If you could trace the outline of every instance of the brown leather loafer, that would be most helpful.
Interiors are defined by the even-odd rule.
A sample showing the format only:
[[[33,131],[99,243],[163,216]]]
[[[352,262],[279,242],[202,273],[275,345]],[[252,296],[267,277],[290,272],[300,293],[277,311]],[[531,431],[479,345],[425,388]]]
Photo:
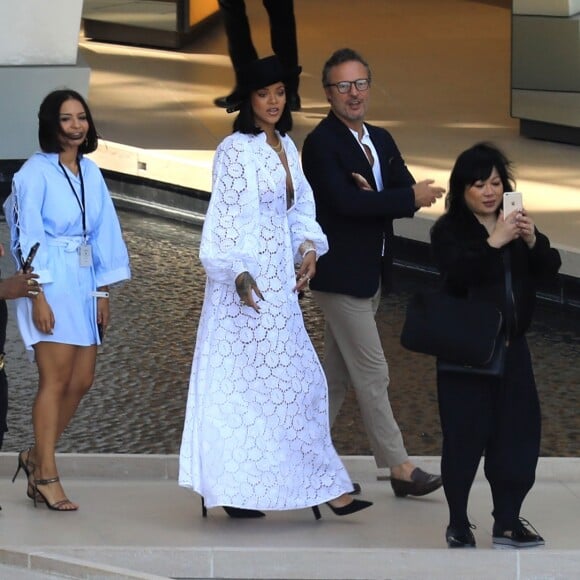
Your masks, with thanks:
[[[391,477],[391,485],[396,497],[404,497],[408,495],[417,496],[424,496],[438,489],[442,486],[442,481],[441,476],[427,473],[416,466],[411,475],[411,481],[396,479]]]

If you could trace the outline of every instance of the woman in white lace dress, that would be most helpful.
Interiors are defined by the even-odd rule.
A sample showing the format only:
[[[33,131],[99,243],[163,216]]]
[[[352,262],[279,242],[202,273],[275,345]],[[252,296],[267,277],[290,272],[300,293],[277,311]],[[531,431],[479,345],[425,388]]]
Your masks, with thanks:
[[[284,72],[276,56],[254,61],[244,72],[238,92],[239,110],[233,133],[219,145],[214,160],[212,194],[202,234],[200,258],[208,276],[193,361],[180,456],[179,484],[200,493],[207,507],[222,506],[231,517],[263,517],[261,510],[285,510],[312,507],[319,518],[318,504],[326,502],[337,515],[353,513],[372,505],[347,495],[354,487],[331,441],[328,417],[327,386],[321,366],[304,326],[297,295],[315,274],[317,257],[328,251],[327,240],[316,220],[312,191],[301,170],[297,148],[286,134],[292,123],[285,95]]]

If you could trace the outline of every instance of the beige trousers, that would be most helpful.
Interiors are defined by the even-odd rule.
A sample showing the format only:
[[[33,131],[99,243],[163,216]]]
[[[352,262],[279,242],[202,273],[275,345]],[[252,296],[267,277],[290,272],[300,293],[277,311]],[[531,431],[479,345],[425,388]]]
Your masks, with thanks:
[[[375,315],[380,301],[380,288],[373,298],[358,298],[341,294],[313,291],[313,295],[325,316],[325,339],[323,367],[327,378],[329,391],[329,421],[333,423],[343,403],[348,387],[352,386],[355,390],[362,417],[375,459],[378,468],[392,467],[403,463],[409,459],[399,427],[393,415],[388,395],[389,372],[375,319]]]

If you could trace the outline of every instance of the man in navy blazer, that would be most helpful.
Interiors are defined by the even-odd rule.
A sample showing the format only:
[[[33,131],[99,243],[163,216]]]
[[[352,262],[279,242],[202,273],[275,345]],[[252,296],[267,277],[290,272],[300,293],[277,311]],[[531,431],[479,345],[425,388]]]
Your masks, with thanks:
[[[305,174],[313,189],[318,220],[328,238],[330,251],[318,260],[316,276],[310,284],[315,298],[325,316],[325,351],[323,364],[329,385],[330,422],[335,421],[350,384],[354,388],[377,466],[390,469],[392,488],[397,496],[424,495],[438,489],[442,484],[440,476],[429,474],[417,467],[410,461],[388,398],[389,372],[375,320],[381,293],[390,287],[392,264],[393,219],[412,216],[419,208],[431,206],[445,191],[428,180],[416,183],[389,132],[364,122],[370,95],[371,79],[370,67],[360,55],[351,49],[342,49],[335,52],[324,65],[322,77],[324,89],[332,110],[307,137],[303,145],[302,160]]]

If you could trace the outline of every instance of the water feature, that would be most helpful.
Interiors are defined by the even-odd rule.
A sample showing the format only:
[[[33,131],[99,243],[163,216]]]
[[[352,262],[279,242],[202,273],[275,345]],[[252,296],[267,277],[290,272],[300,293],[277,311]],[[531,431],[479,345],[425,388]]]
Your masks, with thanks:
[[[60,452],[154,453],[171,454],[178,453],[192,356],[205,281],[204,273],[197,256],[200,234],[200,228],[137,213],[121,212],[120,216],[132,261],[133,280],[111,292],[112,323],[98,358],[97,379],[59,445]],[[529,336],[542,404],[543,418],[542,456],[579,456],[580,418],[577,412],[580,393],[580,311],[542,302]],[[384,301],[378,313],[378,322],[390,367],[391,380],[390,393],[393,409],[403,431],[409,453],[413,455],[440,455],[441,437],[436,399],[434,361],[429,357],[405,351],[398,342],[406,303],[411,292],[426,282],[423,276],[407,271],[397,273],[396,291]],[[10,310],[6,365],[10,388],[9,431],[6,435],[3,451],[15,451],[32,442],[30,411],[37,383],[36,367],[28,361]],[[369,454],[370,450],[354,397],[351,393],[332,432],[340,454]],[[307,325],[316,348],[322,353],[322,316],[307,293],[302,302]],[[0,242],[7,244],[7,227],[0,224]],[[8,272],[12,267],[6,257],[1,260],[2,271]]]

